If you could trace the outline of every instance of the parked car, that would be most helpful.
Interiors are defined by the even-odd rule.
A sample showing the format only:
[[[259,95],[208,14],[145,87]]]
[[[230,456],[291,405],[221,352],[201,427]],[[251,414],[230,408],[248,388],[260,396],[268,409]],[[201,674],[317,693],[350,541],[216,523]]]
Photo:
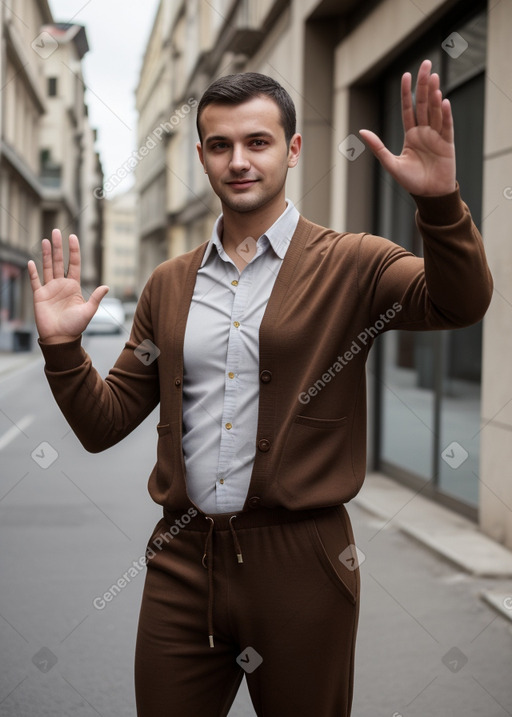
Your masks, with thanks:
[[[133,319],[137,305],[137,300],[132,300],[134,301],[123,301],[123,306],[125,311],[125,315],[127,319]]]
[[[126,317],[122,302],[118,299],[114,298],[106,297],[101,302],[95,314],[84,332],[88,334],[104,334],[121,333]]]

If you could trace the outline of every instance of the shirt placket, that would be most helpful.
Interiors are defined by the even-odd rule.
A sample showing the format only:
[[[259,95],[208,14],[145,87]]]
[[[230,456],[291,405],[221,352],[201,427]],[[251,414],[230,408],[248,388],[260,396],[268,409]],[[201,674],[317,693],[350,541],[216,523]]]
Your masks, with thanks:
[[[216,483],[216,496],[217,510],[221,512],[228,511],[231,490],[227,478],[236,457],[235,452],[239,441],[237,420],[238,398],[243,387],[239,373],[241,362],[243,358],[243,345],[242,336],[254,265],[250,263],[239,276],[231,281],[233,295],[226,359],[224,400],[223,405],[221,435]]]

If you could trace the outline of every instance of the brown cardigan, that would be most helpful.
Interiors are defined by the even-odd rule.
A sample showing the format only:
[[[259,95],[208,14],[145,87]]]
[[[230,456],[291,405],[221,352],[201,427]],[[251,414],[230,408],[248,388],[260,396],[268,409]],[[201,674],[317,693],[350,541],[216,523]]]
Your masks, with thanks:
[[[301,217],[275,283],[260,327],[260,389],[256,455],[245,508],[280,506],[295,509],[330,506],[349,501],[358,493],[364,479],[366,464],[366,399],[365,362],[375,334],[388,329],[430,330],[463,327],[482,319],[492,296],[492,282],[480,235],[457,191],[445,197],[414,197],[418,207],[417,222],[424,241],[424,261],[385,239],[367,234],[339,233],[320,227]],[[136,310],[131,335],[108,377],[103,381],[78,341],[50,346],[40,343],[46,361],[45,370],[52,392],[69,424],[87,450],[98,453],[126,437],[160,402],[156,464],[149,479],[149,492],[155,501],[170,510],[187,510],[192,504],[187,495],[182,445],[183,338],[196,275],[207,243],[158,266],[146,284]],[[147,338],[161,351],[156,361],[140,360],[134,350]]]

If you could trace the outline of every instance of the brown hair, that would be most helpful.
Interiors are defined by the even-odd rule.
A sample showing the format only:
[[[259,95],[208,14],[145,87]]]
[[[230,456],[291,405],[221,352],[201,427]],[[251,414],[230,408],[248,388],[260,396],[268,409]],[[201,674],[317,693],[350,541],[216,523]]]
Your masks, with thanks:
[[[287,145],[296,131],[296,113],[294,103],[287,91],[277,82],[269,76],[253,72],[248,72],[223,76],[214,81],[205,91],[198,104],[196,122],[200,143],[202,139],[200,127],[200,116],[205,107],[210,104],[238,105],[259,96],[267,96],[277,104],[280,111],[282,125],[284,130]]]

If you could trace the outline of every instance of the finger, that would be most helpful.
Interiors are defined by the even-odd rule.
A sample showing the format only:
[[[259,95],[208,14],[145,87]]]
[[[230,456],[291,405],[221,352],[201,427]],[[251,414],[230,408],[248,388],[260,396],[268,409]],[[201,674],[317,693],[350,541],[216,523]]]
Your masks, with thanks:
[[[436,73],[430,76],[429,87],[429,120],[431,128],[440,133],[442,129],[443,123],[442,100],[442,94],[439,88],[439,77]]]
[[[43,280],[46,285],[49,282],[54,278],[53,273],[52,250],[52,245],[50,241],[46,238],[42,240],[42,253],[43,275]]]
[[[429,106],[428,101],[429,97],[429,81],[431,65],[430,60],[424,60],[419,68],[416,87],[416,117],[417,125],[428,125],[429,121]]]
[[[67,277],[80,282],[80,276],[81,264],[79,240],[76,235],[72,234],[69,237],[69,263]]]
[[[452,144],[454,143],[454,132],[453,117],[451,108],[451,104],[449,100],[445,98],[442,101],[441,107],[443,120],[442,125],[441,136],[448,142]]]
[[[29,260],[27,265],[31,286],[34,293],[41,288],[41,284],[38,273],[37,268],[33,260]]]
[[[416,121],[412,93],[412,77],[410,73],[405,73],[402,77],[401,87],[402,109],[402,120],[405,133],[410,129],[416,126]]]
[[[52,231],[53,267],[53,274],[54,278],[64,278],[64,264],[63,257],[62,236],[59,229],[55,229]]]

